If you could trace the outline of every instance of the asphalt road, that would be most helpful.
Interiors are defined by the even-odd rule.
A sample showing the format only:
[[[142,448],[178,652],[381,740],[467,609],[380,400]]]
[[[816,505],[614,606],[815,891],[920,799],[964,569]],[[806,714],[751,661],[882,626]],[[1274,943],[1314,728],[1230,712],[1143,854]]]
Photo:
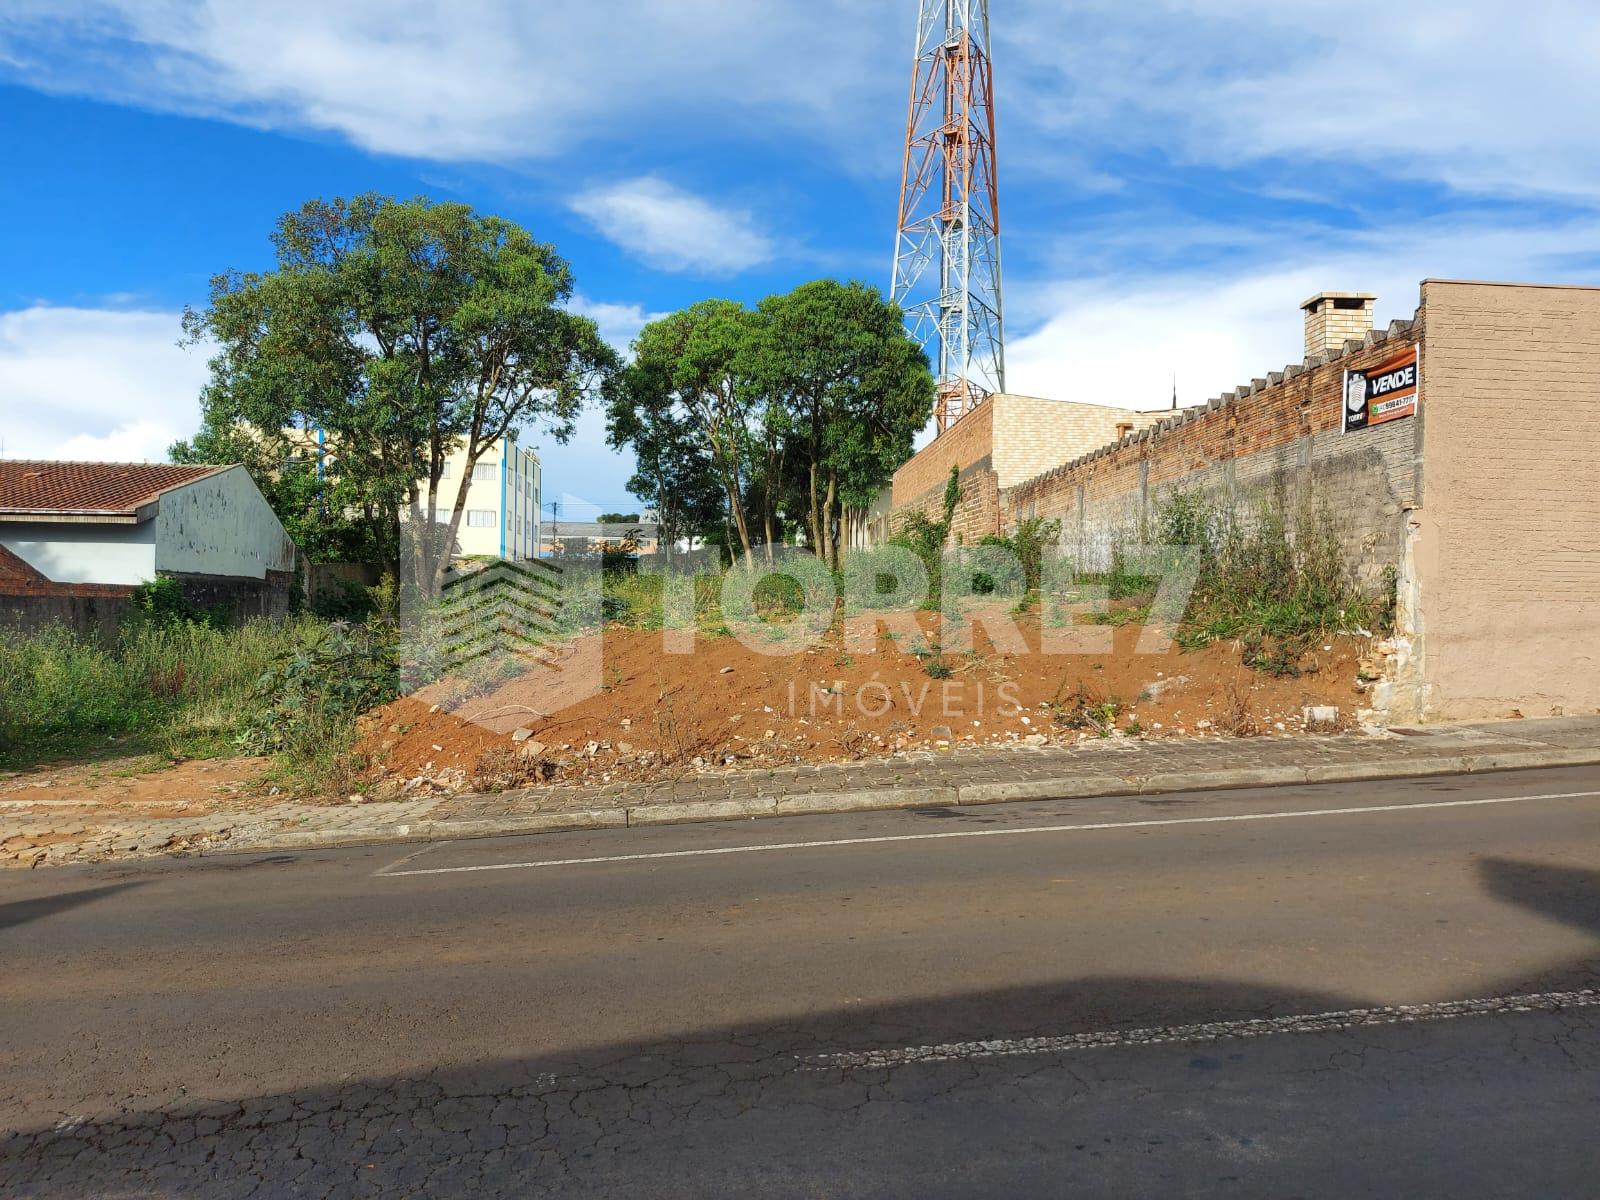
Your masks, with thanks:
[[[1453,779],[817,818],[0,874],[0,1196],[965,1196],[1578,1197],[1600,1191],[1600,769],[1583,769]]]

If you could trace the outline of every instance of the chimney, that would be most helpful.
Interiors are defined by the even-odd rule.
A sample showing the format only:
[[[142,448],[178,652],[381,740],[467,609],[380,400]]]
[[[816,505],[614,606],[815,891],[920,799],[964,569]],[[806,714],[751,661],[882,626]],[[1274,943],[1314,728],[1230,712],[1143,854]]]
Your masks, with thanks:
[[[1360,339],[1373,329],[1375,295],[1364,293],[1323,292],[1304,302],[1301,306],[1305,313],[1305,352],[1307,357],[1343,346],[1348,339]]]

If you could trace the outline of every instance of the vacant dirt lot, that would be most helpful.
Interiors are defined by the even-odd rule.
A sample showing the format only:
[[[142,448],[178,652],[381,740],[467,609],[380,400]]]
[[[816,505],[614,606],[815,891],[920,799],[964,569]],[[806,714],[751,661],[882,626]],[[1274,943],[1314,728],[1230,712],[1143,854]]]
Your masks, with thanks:
[[[836,629],[817,648],[787,657],[758,652],[732,637],[697,638],[692,654],[667,654],[663,633],[616,627],[564,650],[557,664],[537,668],[467,699],[446,684],[396,702],[369,717],[362,749],[373,762],[369,782],[380,796],[430,790],[488,789],[550,781],[608,781],[732,766],[849,761],[903,750],[1116,737],[1288,735],[1303,731],[1306,706],[1338,706],[1345,725],[1361,701],[1356,677],[1367,639],[1341,636],[1316,642],[1297,676],[1273,676],[1245,667],[1237,644],[1220,643],[1189,653],[1169,644],[1159,653],[1139,652],[1148,631],[1140,625],[1079,629],[1086,643],[1073,653],[1040,654],[1037,619],[1019,618],[1020,643],[997,643],[979,629],[971,652],[919,656],[885,633],[850,648]],[[918,614],[919,626],[930,631],[936,618]]]

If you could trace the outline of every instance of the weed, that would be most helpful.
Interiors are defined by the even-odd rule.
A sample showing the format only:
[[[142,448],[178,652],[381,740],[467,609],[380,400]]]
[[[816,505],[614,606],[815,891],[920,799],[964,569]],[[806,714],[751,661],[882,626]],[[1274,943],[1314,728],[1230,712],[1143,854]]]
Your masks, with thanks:
[[[1327,504],[1307,503],[1297,512],[1292,529],[1281,500],[1262,504],[1250,519],[1209,507],[1197,497],[1180,493],[1168,499],[1159,519],[1161,534],[1171,544],[1196,546],[1200,554],[1200,571],[1188,621],[1178,634],[1179,644],[1190,650],[1219,640],[1240,639],[1248,665],[1279,677],[1299,674],[1303,657],[1314,637],[1336,630],[1392,624],[1394,577],[1390,572],[1384,590],[1373,595],[1361,590],[1345,560],[1337,520]]]
[[[1110,737],[1114,731],[1123,706],[1118,699],[1102,694],[1082,681],[1075,684],[1071,691],[1067,692],[1067,680],[1065,675],[1053,698],[1045,706],[1057,724],[1065,729],[1090,731],[1101,737]]]
[[[1083,624],[1098,626],[1107,626],[1119,628],[1132,624],[1143,624],[1148,618],[1150,609],[1148,604],[1141,606],[1123,606],[1103,609],[1082,614],[1080,619]]]
[[[1251,690],[1243,687],[1236,681],[1230,680],[1225,686],[1225,705],[1213,724],[1219,731],[1230,736],[1242,738],[1258,736],[1261,732],[1260,725],[1253,711]]]

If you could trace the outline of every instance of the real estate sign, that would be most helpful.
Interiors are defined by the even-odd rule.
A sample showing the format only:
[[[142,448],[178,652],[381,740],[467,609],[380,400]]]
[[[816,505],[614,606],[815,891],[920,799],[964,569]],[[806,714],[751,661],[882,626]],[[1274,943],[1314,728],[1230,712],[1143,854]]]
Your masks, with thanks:
[[[1412,347],[1403,354],[1376,367],[1360,371],[1346,371],[1344,385],[1343,428],[1346,433],[1415,415],[1419,393],[1419,358],[1417,348]]]

